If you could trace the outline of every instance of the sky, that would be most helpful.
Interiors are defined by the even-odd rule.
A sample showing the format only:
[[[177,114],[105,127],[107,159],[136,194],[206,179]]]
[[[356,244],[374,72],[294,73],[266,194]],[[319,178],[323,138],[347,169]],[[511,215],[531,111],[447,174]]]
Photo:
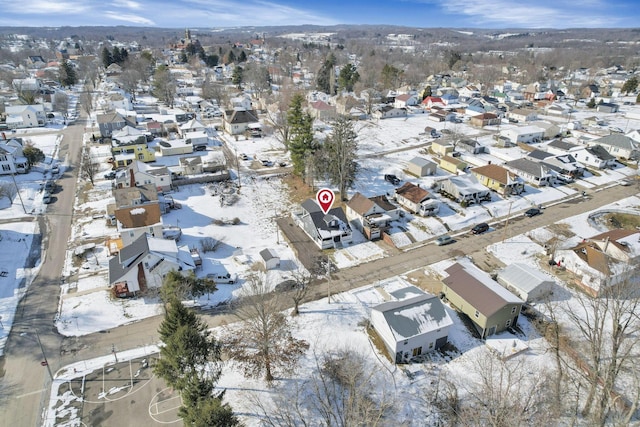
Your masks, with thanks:
[[[430,28],[438,27],[455,28],[635,28],[640,21],[640,11],[635,0],[586,0],[579,2],[572,0],[541,0],[533,1],[511,0],[369,0],[313,0],[302,2],[295,0],[57,0],[23,0],[19,1],[1,0],[0,26],[140,26],[166,28],[222,28],[244,26],[367,24],[383,24]]]

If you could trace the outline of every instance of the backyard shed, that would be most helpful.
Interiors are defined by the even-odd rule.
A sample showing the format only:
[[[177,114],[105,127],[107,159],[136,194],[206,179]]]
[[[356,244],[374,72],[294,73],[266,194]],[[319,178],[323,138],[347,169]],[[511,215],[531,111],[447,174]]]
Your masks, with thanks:
[[[280,266],[280,258],[278,254],[272,249],[267,248],[259,252],[260,258],[262,262],[267,270],[271,270],[276,268]]]
[[[434,162],[428,159],[420,157],[415,157],[409,161],[407,168],[408,172],[418,177],[421,177],[429,175],[435,175],[436,171],[437,164]]]
[[[551,277],[541,272],[534,268],[522,263],[513,263],[508,266],[499,272],[497,278],[498,282],[510,291],[525,301],[539,300],[552,292],[555,282]]]

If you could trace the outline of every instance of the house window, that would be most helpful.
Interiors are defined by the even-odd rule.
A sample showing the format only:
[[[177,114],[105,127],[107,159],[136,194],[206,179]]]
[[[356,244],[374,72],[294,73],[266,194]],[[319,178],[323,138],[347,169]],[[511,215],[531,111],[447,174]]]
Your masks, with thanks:
[[[408,344],[408,340],[405,340],[403,344],[403,345],[407,345]]]
[[[2,155],[1,157],[0,155],[0,161],[6,162],[7,161],[7,157],[6,155]]]
[[[512,306],[511,314],[515,314],[517,309],[517,308],[515,305],[513,308]]]
[[[136,234],[132,231],[130,231],[129,234],[130,237],[134,237],[134,234]]]
[[[6,164],[3,164],[2,166],[2,170],[6,172],[11,171],[11,169],[10,165]]]
[[[477,318],[479,318],[479,312],[480,311],[476,310],[474,316]]]
[[[412,355],[413,357],[417,357],[417,356],[421,355],[422,351],[422,347],[417,347],[419,348],[414,348],[412,351]]]
[[[434,345],[433,341],[432,343],[431,341],[429,344],[429,349],[433,349]]]
[[[510,319],[506,321],[505,327],[508,328],[511,326],[511,319]]]

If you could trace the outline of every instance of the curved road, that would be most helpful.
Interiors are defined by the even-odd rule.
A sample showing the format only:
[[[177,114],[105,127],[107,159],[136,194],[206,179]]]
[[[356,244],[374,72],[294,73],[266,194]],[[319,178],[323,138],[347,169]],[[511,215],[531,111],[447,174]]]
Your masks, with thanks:
[[[80,337],[61,337],[53,327],[60,293],[60,279],[72,221],[72,208],[76,191],[77,173],[84,129],[84,118],[65,129],[59,155],[62,160],[66,155],[70,166],[59,181],[63,190],[57,194],[58,200],[47,208],[46,220],[42,220],[45,250],[45,257],[39,274],[18,307],[15,323],[5,350],[4,366],[5,374],[0,383],[0,410],[3,425],[20,426],[40,426],[43,411],[48,400],[51,382],[47,367],[41,366],[44,351],[52,373],[70,363],[108,354],[113,346],[119,351],[157,342],[157,329],[163,317],[157,316],[111,330]],[[443,247],[427,244],[377,260],[337,272],[332,277],[331,292],[335,293],[362,286],[401,274],[456,255],[471,254],[484,249],[487,245],[500,241],[504,237],[503,220],[494,225],[495,231],[476,236],[465,234],[457,236],[457,243]],[[626,187],[613,185],[605,191],[589,190],[589,197],[578,196],[546,208],[544,214],[533,218],[513,217],[509,221],[509,235],[516,235],[613,202],[637,193],[635,186]],[[211,327],[236,320],[232,314],[212,311],[203,316]],[[312,300],[326,297],[327,288],[323,281],[317,281],[305,300]],[[291,301],[282,299],[284,309]],[[38,337],[42,344],[42,349],[38,343]]]

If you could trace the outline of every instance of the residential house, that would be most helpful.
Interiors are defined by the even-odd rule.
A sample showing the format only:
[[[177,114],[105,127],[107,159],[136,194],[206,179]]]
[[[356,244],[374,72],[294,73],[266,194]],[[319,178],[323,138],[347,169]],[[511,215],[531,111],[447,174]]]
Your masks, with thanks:
[[[447,156],[454,151],[454,146],[450,141],[444,140],[436,140],[432,142],[431,149],[436,155],[441,156]]]
[[[534,121],[538,119],[538,115],[535,110],[518,108],[520,109],[511,110],[507,114],[507,118],[513,120],[517,122],[529,122]]]
[[[445,107],[446,107],[447,103],[440,97],[431,96],[427,96],[421,103],[422,107],[428,110],[437,109],[441,109]]]
[[[599,112],[608,113],[617,113],[619,110],[619,105],[614,103],[601,103],[596,106],[596,110]]]
[[[489,126],[500,125],[502,119],[498,115],[493,113],[486,112],[484,113],[472,116],[469,121],[469,124],[476,127],[482,127]]]
[[[545,165],[551,170],[561,175],[570,177],[574,179],[584,174],[584,165],[580,164],[572,154],[565,154],[563,155],[552,155],[543,159],[542,162]]]
[[[31,105],[23,105],[5,106],[6,124],[9,129],[40,127],[46,125],[46,116],[44,110],[44,106],[41,104],[35,104]]]
[[[226,160],[223,151],[213,150],[211,151],[207,151],[206,155],[201,156],[202,165],[202,169],[203,173],[214,173],[223,171],[227,171]]]
[[[336,118],[337,114],[335,106],[330,105],[326,102],[321,100],[317,100],[309,103],[309,107],[308,111],[313,118],[324,121],[330,121]]]
[[[511,292],[526,302],[539,301],[549,297],[555,286],[555,280],[550,276],[529,265],[520,263],[512,263],[497,273],[497,281]]]
[[[0,140],[0,175],[3,175],[19,173],[27,173],[29,169],[29,164],[27,159],[23,153],[23,146],[22,139],[18,138],[14,138],[10,139],[6,139]]]
[[[389,105],[385,105],[372,113],[372,115],[378,119],[396,118],[401,117],[407,117],[407,110],[403,108],[397,108]]]
[[[409,182],[405,182],[402,186],[395,189],[394,199],[402,206],[412,213],[425,216],[434,215],[439,211],[439,202],[426,190],[418,185]]]
[[[459,159],[459,158],[446,155],[439,159],[439,167],[444,170],[451,173],[456,174],[464,173],[468,166],[467,163]]]
[[[157,203],[149,203],[142,205],[117,208],[114,213],[117,228],[124,246],[128,245],[142,235],[147,233],[154,237],[162,237],[162,223],[160,207]]]
[[[182,157],[179,159],[180,175],[187,176],[195,175],[199,175],[203,173],[203,165],[201,156],[195,156],[191,157]]]
[[[431,175],[435,175],[436,171],[437,165],[434,161],[421,157],[415,157],[409,161],[407,167],[407,171],[415,176],[420,177]]]
[[[383,195],[368,198],[358,192],[346,203],[346,216],[352,226],[363,234],[370,240],[374,240],[381,237],[381,233],[390,227],[392,221],[398,220],[400,216],[400,208],[392,203]]]
[[[178,271],[184,274],[195,269],[195,265],[189,251],[183,248],[178,248],[175,241],[154,237],[147,234],[142,234],[136,239],[121,248],[117,255],[109,260],[109,286],[113,288],[116,295],[120,297],[133,296],[148,289],[159,288],[162,284],[165,276],[171,271]]]
[[[603,147],[608,153],[617,158],[622,159],[635,160],[640,158],[639,144],[631,138],[625,135],[619,134],[612,134],[594,140],[589,142],[589,146],[598,145]]]
[[[475,203],[479,204],[485,201],[491,201],[491,195],[489,189],[481,184],[475,176],[470,174],[464,174],[462,175],[450,177],[444,180],[440,181],[440,193],[445,195],[459,203],[466,205]]]
[[[544,138],[545,130],[539,127],[535,126],[523,126],[521,127],[516,127],[508,128],[500,130],[500,135],[506,137],[514,143],[535,143],[540,142]]]
[[[456,117],[455,113],[451,111],[443,109],[439,109],[433,108],[427,118],[429,120],[437,122],[453,121]]]
[[[581,146],[567,142],[562,139],[555,139],[548,143],[546,147],[548,152],[557,155],[561,155],[569,153],[577,149]]]
[[[530,124],[544,130],[544,133],[542,139],[547,140],[561,136],[561,130],[559,126],[550,122],[542,121],[535,121]]]
[[[114,186],[117,188],[131,187],[150,184],[154,186],[160,191],[167,191],[171,189],[172,180],[171,179],[171,173],[166,166],[152,166],[136,160],[129,164],[125,173],[116,175]]]
[[[526,158],[520,158],[505,163],[504,166],[511,171],[516,174],[529,183],[536,186],[545,186],[553,184],[553,178],[554,174],[550,171],[548,167],[533,160]]]
[[[517,195],[523,193],[525,190],[525,185],[523,180],[518,175],[499,165],[493,164],[489,164],[487,165],[478,167],[471,169],[471,174],[476,177],[481,184],[494,191],[504,197],[511,195]]]
[[[258,123],[259,121],[257,114],[254,110],[236,109],[232,110],[225,110],[223,116],[224,131],[231,135],[238,135],[243,133],[248,130],[249,123]]]
[[[153,120],[149,121],[143,124],[147,130],[148,133],[154,137],[158,137],[162,136],[165,131],[163,123]]]
[[[405,94],[401,94],[396,96],[394,100],[394,108],[406,108],[412,106],[418,105],[419,99],[417,95],[407,93]]]
[[[112,146],[111,151],[114,157],[115,167],[123,167],[129,165],[135,160],[146,162],[151,162],[155,161],[155,152],[148,148],[146,135],[141,131],[128,125],[120,129],[112,132],[111,141]]]
[[[497,283],[487,274],[469,262],[462,263],[456,263],[445,270],[448,276],[443,279],[442,291],[449,303],[466,315],[473,323],[481,338],[485,338],[513,327],[517,324],[523,301]]]
[[[384,343],[390,357],[397,363],[407,363],[413,358],[442,347],[447,343],[449,330],[453,323],[439,297],[425,293],[415,286],[410,286],[405,289],[401,289],[393,294],[401,292],[408,296],[407,298],[388,301],[372,307],[370,315],[371,324]]]
[[[12,80],[11,84],[14,90],[18,92],[18,93],[23,92],[33,92],[40,93],[41,89],[43,89],[43,85],[41,80],[37,78],[18,78]]]
[[[473,155],[484,153],[486,152],[486,147],[478,142],[477,140],[468,138],[464,138],[457,142],[456,148],[466,152]]]
[[[623,283],[631,278],[632,266],[636,265],[640,257],[640,230],[614,229],[588,238],[571,248],[556,251],[555,256],[558,264],[574,274],[574,282],[590,295],[595,296],[601,295],[607,288]]]
[[[469,99],[474,98],[479,98],[481,95],[479,88],[474,85],[467,85],[457,90],[460,98],[465,98]]]
[[[104,138],[111,137],[113,132],[121,129],[128,125],[128,126],[135,127],[135,123],[131,122],[125,118],[120,114],[116,112],[109,112],[111,113],[98,114],[96,118],[100,131],[100,135]]]
[[[572,156],[579,162],[586,165],[600,169],[615,167],[617,163],[616,158],[608,153],[606,149],[599,145],[592,145],[594,146],[580,147],[572,151],[571,152]]]
[[[346,243],[351,243],[352,239],[352,232],[344,212],[340,207],[333,208],[325,214],[315,200],[307,199],[302,203],[300,212],[292,214],[294,220],[297,224],[311,239],[315,243],[322,249],[326,249],[340,247]]]
[[[199,121],[195,118],[194,118],[182,124],[179,128],[180,136],[183,138],[187,138],[189,134],[196,133],[205,133],[205,139],[206,137],[206,126]]]
[[[163,139],[158,142],[158,146],[163,157],[179,155],[188,154],[192,154],[194,148],[189,139],[179,139],[165,140]]]

